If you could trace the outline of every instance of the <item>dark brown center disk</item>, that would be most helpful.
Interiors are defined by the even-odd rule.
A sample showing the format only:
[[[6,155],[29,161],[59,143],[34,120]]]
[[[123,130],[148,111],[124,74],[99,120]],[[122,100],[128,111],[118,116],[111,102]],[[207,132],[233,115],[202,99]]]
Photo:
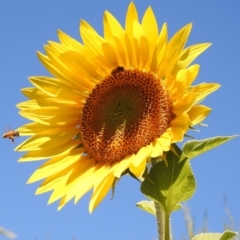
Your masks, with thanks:
[[[103,82],[95,87],[87,99],[83,108],[81,124],[81,135],[86,152],[94,159],[96,163],[101,163],[107,165],[111,165],[120,161],[130,155],[135,154],[143,147],[150,144],[156,138],[160,137],[168,127],[173,115],[171,111],[171,102],[167,92],[161,81],[151,74],[142,72],[138,70],[127,70],[120,71],[107,77]]]

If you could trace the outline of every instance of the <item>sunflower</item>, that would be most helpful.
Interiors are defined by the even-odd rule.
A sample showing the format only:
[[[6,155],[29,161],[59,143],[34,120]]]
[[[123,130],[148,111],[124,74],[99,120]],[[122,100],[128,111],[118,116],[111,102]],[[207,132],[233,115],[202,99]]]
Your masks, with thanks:
[[[23,162],[49,159],[38,168],[29,179],[28,183],[43,180],[35,194],[41,194],[52,190],[48,204],[60,199],[59,210],[72,199],[77,203],[88,191],[93,190],[89,206],[90,213],[100,203],[117,180],[127,171],[140,179],[151,158],[161,157],[163,153],[170,150],[171,144],[182,141],[186,132],[195,125],[201,123],[211,111],[209,107],[198,104],[208,95],[220,87],[216,83],[203,83],[195,86],[191,86],[199,71],[199,65],[190,65],[195,58],[211,45],[209,43],[197,44],[184,48],[191,30],[191,24],[184,26],[168,41],[167,24],[164,24],[159,32],[156,19],[150,6],[146,11],[141,22],[138,19],[138,14],[133,1],[128,6],[126,17],[125,30],[120,24],[107,10],[103,16],[104,36],[100,36],[90,24],[82,20],[80,24],[80,33],[83,44],[77,41],[61,31],[57,31],[60,42],[50,42],[45,47],[46,55],[38,52],[38,57],[53,77],[41,76],[36,76],[28,78],[34,87],[22,89],[23,93],[29,100],[17,105],[20,110],[20,114],[32,122],[17,129],[21,136],[30,137],[15,149],[28,152],[18,160]]]

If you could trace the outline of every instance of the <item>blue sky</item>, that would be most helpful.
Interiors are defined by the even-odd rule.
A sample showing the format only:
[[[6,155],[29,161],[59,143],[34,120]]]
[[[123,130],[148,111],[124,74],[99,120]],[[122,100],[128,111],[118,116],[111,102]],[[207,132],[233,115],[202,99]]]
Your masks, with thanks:
[[[39,183],[29,185],[25,184],[30,175],[43,162],[20,163],[16,162],[22,154],[12,151],[23,140],[19,137],[13,145],[10,140],[2,139],[0,145],[0,225],[15,232],[20,240],[61,240],[69,239],[94,240],[98,239],[105,240],[135,240],[156,239],[157,235],[156,225],[154,217],[136,208],[135,203],[145,198],[139,191],[139,184],[135,181],[128,177],[124,177],[117,186],[114,199],[109,194],[92,215],[88,213],[89,194],[84,197],[75,207],[72,201],[58,213],[56,203],[47,206],[49,194],[34,196]],[[123,25],[129,0],[103,0],[81,1],[83,0],[60,1],[17,1],[9,0],[0,2],[0,100],[0,128],[4,134],[6,127],[17,128],[28,121],[19,115],[15,105],[25,100],[24,96],[20,93],[20,89],[31,85],[27,77],[35,75],[49,75],[36,57],[36,51],[43,51],[43,46],[49,40],[57,41],[56,30],[60,29],[79,40],[79,20],[83,19],[89,22],[98,32],[102,34],[102,17],[105,10],[109,10]],[[204,104],[211,107],[213,111],[204,122],[210,126],[200,128],[201,132],[192,134],[198,139],[222,135],[240,134],[239,120],[240,84],[240,43],[240,18],[239,13],[240,1],[211,1],[205,0],[189,1],[168,1],[152,0],[146,1],[134,0],[141,17],[147,7],[151,4],[160,26],[167,21],[170,36],[187,23],[193,22],[193,29],[187,45],[204,42],[213,42],[212,46],[194,62],[201,65],[200,73],[196,82],[218,82],[223,86],[205,100]],[[229,209],[235,219],[236,229],[240,231],[240,173],[240,137],[220,147],[197,158],[192,161],[192,166],[197,182],[197,191],[193,197],[188,203],[195,220],[197,231],[202,227],[204,212],[207,210],[209,230],[216,232],[223,231],[223,223],[226,218],[224,211],[223,195],[227,196]],[[172,214],[173,234],[177,240],[186,232],[184,224],[182,210]]]

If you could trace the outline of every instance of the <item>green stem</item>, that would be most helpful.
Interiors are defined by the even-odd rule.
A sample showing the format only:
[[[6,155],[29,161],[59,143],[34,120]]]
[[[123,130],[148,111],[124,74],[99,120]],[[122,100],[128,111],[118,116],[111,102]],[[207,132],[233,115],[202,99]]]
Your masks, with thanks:
[[[170,215],[169,214],[165,214],[165,240],[171,240],[171,236],[170,221]]]
[[[169,214],[165,214],[161,206],[158,202],[153,202],[155,203],[156,215],[157,221],[158,235],[158,239],[161,240],[171,240],[170,222],[170,216]],[[157,162],[157,160],[153,159],[152,160],[152,165],[155,165]]]
[[[160,240],[164,240],[165,238],[165,218],[164,214],[165,215],[163,210],[159,203],[155,202],[156,215],[157,221],[158,235],[158,239]]]
[[[170,222],[170,216],[169,214],[165,214],[162,208],[159,203],[155,202],[156,215],[157,221],[158,235],[158,239],[161,240],[171,240]]]

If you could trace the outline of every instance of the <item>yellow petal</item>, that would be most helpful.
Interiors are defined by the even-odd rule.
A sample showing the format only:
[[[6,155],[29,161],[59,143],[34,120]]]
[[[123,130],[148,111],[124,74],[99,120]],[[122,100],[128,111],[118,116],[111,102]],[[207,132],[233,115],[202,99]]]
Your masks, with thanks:
[[[35,133],[40,132],[47,129],[47,126],[37,122],[32,122],[27,124],[26,124],[18,128],[17,131],[19,132],[20,136],[27,136],[37,134]]]
[[[195,101],[195,94],[191,93],[190,93],[186,95],[180,100],[182,101],[179,101],[173,104],[173,108],[172,110],[175,115],[180,115],[187,112],[193,105]]]
[[[107,11],[105,11],[104,16],[103,22],[104,24],[104,38],[107,40],[112,41],[114,36],[115,36],[122,41],[124,40],[124,35],[125,33],[122,27],[115,17],[110,13]]]
[[[171,125],[172,128],[179,128],[183,129],[184,133],[185,132],[188,130],[190,123],[189,117],[188,114],[183,114],[179,116],[178,116],[174,119],[172,120],[170,125]]]
[[[82,156],[80,160],[75,164],[73,166],[65,182],[61,185],[54,189],[49,199],[49,203],[51,203],[65,196],[64,203],[63,205],[63,203],[59,205],[59,209],[62,207],[75,196],[80,192],[86,193],[88,191],[92,188],[95,180],[93,162],[89,158],[85,158]]]
[[[114,48],[108,43],[103,43],[102,46],[103,52],[105,57],[108,61],[108,66],[113,69],[120,65],[119,62],[117,55]]]
[[[108,171],[105,169],[101,168],[97,170],[96,170],[93,172],[88,174],[88,176],[86,173],[86,177],[81,179],[78,179],[79,183],[77,184],[75,184],[76,191],[75,189],[76,194],[74,202],[76,204],[83,195],[91,189],[92,189],[95,183],[100,179],[106,178],[104,177],[112,171]],[[79,187],[81,183],[81,188],[77,187],[78,184]]]
[[[212,83],[204,83],[200,84],[196,86],[191,88],[190,91],[191,92],[196,94],[195,100],[195,104],[196,104],[202,101],[206,96],[215,91],[221,86],[220,84]]]
[[[156,139],[156,141],[160,144],[162,149],[164,150],[162,151],[169,151],[170,149],[172,138],[173,134],[170,132],[166,132],[162,134],[160,138]]]
[[[171,130],[173,134],[172,143],[179,142],[181,142],[183,140],[185,132],[182,128],[178,127],[172,127]]]
[[[65,169],[59,173],[52,175],[45,179],[38,188],[35,194],[37,195],[40,194],[50,191],[57,188],[63,184],[67,179],[68,178],[71,171],[70,172],[68,167],[67,169]]]
[[[191,123],[191,125],[195,125],[201,123],[208,115],[211,111],[211,108],[207,107],[203,105],[195,105],[197,106],[193,106],[188,113]]]
[[[144,159],[140,158],[142,159],[139,159],[139,164],[138,166],[134,166],[133,164],[129,166],[129,169],[134,175],[135,176],[140,178],[144,172],[146,167],[146,158]]]
[[[39,167],[30,178],[29,178],[27,183],[30,183],[35,182],[47,177],[55,174],[61,171],[77,162],[81,157],[84,151],[84,149],[80,148],[73,150],[70,155],[65,155],[56,157],[49,160]]]
[[[80,23],[79,29],[80,31],[80,35],[81,33],[81,28],[84,28],[89,30],[96,34],[98,34],[94,28],[86,21],[85,20],[81,20]]]
[[[211,46],[211,43],[201,43],[203,44],[198,44],[188,47],[182,51],[181,55],[175,67],[174,68],[173,72],[177,72],[177,71],[186,67],[197,57],[210,46]]]
[[[72,141],[74,140],[70,141],[61,145],[51,148],[49,148],[43,151],[41,150],[33,151],[29,152],[24,155],[18,160],[19,162],[36,161],[52,157],[64,155],[71,152],[71,150],[79,145],[79,141]],[[21,145],[14,149],[20,151],[21,151]]]
[[[72,139],[79,133],[79,129],[73,128],[74,127],[69,128],[65,128],[59,127],[61,128],[49,129],[41,132],[29,138],[21,144],[19,146],[21,149],[21,151],[32,151],[39,150],[56,147],[65,143]]]
[[[154,158],[162,155],[163,154],[163,150],[162,146],[158,141],[154,141],[153,143],[152,141],[152,148],[151,157]]]
[[[136,21],[135,20],[133,24],[134,26],[133,31],[134,43],[136,59],[136,67],[141,70],[149,61],[149,44],[144,32],[141,25]]]
[[[200,65],[196,64],[193,65],[188,68],[188,71],[190,71],[192,76],[191,81],[192,82],[188,82],[188,86],[190,87],[190,86],[194,80],[195,80],[198,75],[200,67]]]
[[[127,67],[126,64],[126,55],[124,45],[121,44],[125,41],[125,33],[122,27],[115,17],[107,11],[104,14],[104,20],[103,18],[104,24],[104,38],[109,41],[109,43],[113,45],[117,50],[116,53],[118,58],[118,62],[119,66],[123,66]]]
[[[138,14],[135,6],[133,2],[131,2],[128,7],[127,14],[126,13],[125,31],[126,29],[125,41],[128,41],[124,44],[128,45],[129,43],[131,47],[131,51],[132,52],[128,51],[128,54],[131,55],[130,64],[131,64],[135,67],[137,67],[139,62],[140,57],[139,56],[139,44],[137,40],[133,38],[134,30],[134,24],[138,23]],[[127,49],[129,50],[129,48],[127,45]],[[136,23],[134,23],[135,21]],[[136,30],[135,31],[136,33]]]
[[[101,181],[96,184],[95,183],[93,194],[90,201],[89,208],[89,212],[92,213],[92,212],[99,204],[109,191],[112,186],[113,182],[115,178],[113,174],[110,174],[107,176]]]
[[[176,77],[176,81],[173,81],[173,83],[169,90],[171,91],[171,98],[174,99],[181,99],[184,94],[185,93],[187,88],[189,87],[189,83],[191,78],[191,73],[187,69],[183,69],[178,72]]]
[[[133,2],[131,2],[128,7],[127,13],[126,15],[126,19],[125,26],[126,32],[131,38],[133,35],[133,22],[136,21],[138,22],[138,15],[137,10]]]
[[[67,125],[74,122],[79,122],[80,115],[77,109],[78,108],[69,108],[71,107],[66,108],[58,106],[44,107],[40,107],[38,106],[32,109],[30,104],[25,106],[27,107],[26,108],[19,112],[19,114],[33,121],[40,122],[44,124],[51,125],[52,121],[56,126],[56,124],[63,125]],[[21,105],[18,106],[22,107]]]
[[[90,58],[88,55],[84,55],[84,53],[77,53],[73,51],[69,51],[65,53],[60,55],[59,55],[58,59],[69,71],[74,72],[74,75],[70,76],[65,70],[65,75],[71,77],[71,80],[75,82],[76,84],[79,83],[77,88],[76,86],[74,89],[85,90],[89,91],[93,88],[95,84],[94,83],[99,77],[99,72],[98,72],[96,67],[97,63],[94,58]],[[55,65],[57,64],[56,62]]]
[[[26,97],[30,99],[34,99],[43,98],[47,96],[47,94],[35,88],[30,88],[32,87],[28,88],[21,89],[21,91]]]
[[[46,56],[39,52],[37,52],[37,55],[39,59],[41,62],[51,74],[62,81],[68,86],[72,88],[74,88],[74,84],[59,70],[61,69],[59,69],[55,66],[54,65],[50,60],[48,56]]]
[[[134,154],[130,156],[128,156],[124,159],[122,160],[118,163],[113,166],[113,173],[115,177],[120,178],[121,174],[126,170],[135,158],[135,155]]]
[[[48,56],[51,62],[54,66],[55,69],[56,67],[60,73],[60,70],[62,74],[71,84],[73,89],[78,89],[80,85],[75,84],[81,80],[82,70],[77,64],[74,60],[73,57],[73,51],[68,50],[67,52],[57,54],[51,46],[46,46],[45,49]],[[84,80],[81,84],[81,88],[85,87],[87,91],[89,88],[89,82],[85,81]]]
[[[29,79],[32,83],[34,85],[39,89],[41,90],[50,96],[54,97],[58,95],[57,94],[59,90],[59,84],[63,86],[60,80],[56,79],[57,78],[44,77],[38,76],[40,77],[30,77]]]
[[[85,46],[95,55],[93,56],[103,56],[103,52],[101,46],[102,44],[106,42],[106,40],[105,40],[96,33],[91,30],[88,29],[84,27],[82,27],[82,23],[81,21],[80,33],[81,31],[81,36]]]
[[[122,42],[119,38],[115,37],[114,38],[115,45],[117,50],[117,53],[119,57],[119,65],[121,66],[125,66],[126,69],[129,69],[130,65],[129,67],[129,62],[130,62],[126,55],[127,53],[126,54],[127,49],[126,51],[126,46],[124,44],[125,39],[125,35],[124,34],[124,38]]]
[[[152,71],[154,72],[157,70],[158,70],[159,78],[165,77],[164,75],[166,67],[166,66],[164,63],[165,57],[167,53],[167,46],[168,34],[167,25],[165,22],[163,25],[157,41],[157,45],[154,51],[153,58],[151,66]],[[155,59],[155,53],[156,55],[156,60]],[[155,60],[156,62],[155,64]]]
[[[146,37],[147,37],[149,45],[149,58],[151,58],[158,38],[158,25],[152,9],[151,7],[148,7],[144,14],[142,21],[142,27]]]
[[[137,153],[135,157],[132,161],[132,165],[136,167],[137,167],[141,164],[143,160],[146,162],[146,160],[149,156],[152,150],[152,148],[148,145],[149,146],[142,147]]]
[[[136,67],[136,61],[134,55],[135,54],[134,51],[133,45],[132,41],[131,41],[129,36],[126,33],[125,35],[125,40],[124,44],[125,42],[126,52],[127,58],[129,61],[129,66],[133,66],[135,65]]]
[[[171,39],[167,45],[167,59],[165,63],[165,67],[166,66],[164,75],[170,74],[172,70],[179,58],[185,45],[191,30],[192,24],[188,24],[179,30]]]
[[[79,42],[68,35],[60,30],[58,30],[58,36],[62,44],[66,45],[71,48],[75,51],[78,52],[82,52],[84,50],[84,46]]]

